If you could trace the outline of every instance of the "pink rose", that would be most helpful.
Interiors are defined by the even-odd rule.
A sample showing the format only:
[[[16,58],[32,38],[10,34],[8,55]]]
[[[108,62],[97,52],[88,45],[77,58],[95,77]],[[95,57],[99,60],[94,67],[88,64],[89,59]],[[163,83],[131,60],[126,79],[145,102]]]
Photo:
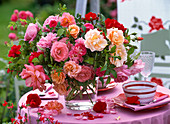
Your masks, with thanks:
[[[90,29],[94,29],[94,27],[91,23],[87,23],[83,25],[86,27],[86,31],[87,33]]]
[[[53,42],[57,42],[57,38],[58,39],[56,36],[58,35],[55,33],[50,33],[52,32],[48,33],[46,37],[43,37],[42,35],[42,37],[38,43],[37,42],[37,46],[38,46],[44,49],[49,48],[51,48]]]
[[[18,75],[21,76],[22,79],[26,79],[25,84],[26,82],[26,86],[31,87],[33,87],[33,90],[38,89],[41,91],[45,90],[46,88],[44,84],[45,84],[45,80],[49,80],[49,78],[45,73],[44,68],[43,70],[43,66],[39,65],[34,66],[33,64],[29,65],[25,64],[24,67],[25,65],[26,69],[23,69],[21,73]]]
[[[91,77],[91,68],[87,66],[82,65],[84,66],[81,67],[81,71],[77,74],[78,75],[74,78],[80,82],[84,82],[90,79]]]
[[[117,16],[117,9],[113,9],[115,10],[110,11],[110,15],[113,19],[114,18]]]
[[[129,68],[129,69],[131,73],[131,75],[134,75],[141,72],[143,69],[145,65],[144,61],[143,63],[142,60],[138,59],[140,60],[135,60],[134,64]]]
[[[12,40],[16,40],[17,38],[16,34],[15,33],[11,33],[7,36]]]
[[[69,43],[71,42],[67,40],[70,38],[65,37],[60,40],[58,41],[61,42],[66,43],[69,50],[70,52],[71,48],[72,50],[73,44]]]
[[[38,28],[37,24],[30,23],[27,28],[24,38],[24,41],[29,41],[29,42],[33,41],[36,37],[37,36]]]
[[[126,73],[121,72],[117,72],[117,78],[115,78],[114,77],[112,74],[110,75],[113,79],[114,78],[114,81],[117,82],[123,82],[127,80],[128,79],[128,75],[124,74]]]
[[[52,27],[54,26],[57,25],[58,22],[59,22],[59,19],[58,20],[59,16],[57,15],[56,16],[49,16],[45,21],[43,25],[44,31],[48,31],[48,32],[51,31],[46,27],[48,24],[49,26],[51,25]],[[54,22],[56,22],[54,23]],[[54,25],[54,24],[56,24]],[[52,22],[51,22],[52,21]],[[51,24],[50,23],[51,23]]]
[[[82,38],[78,38],[77,40],[74,41],[77,43],[79,43],[84,44],[85,40],[81,37]]]
[[[30,17],[34,18],[33,14],[29,11],[24,12],[26,13],[28,19],[29,18],[30,20]]]
[[[26,20],[27,19],[27,15],[25,11],[20,11],[19,14],[19,18],[21,19],[25,19]]]
[[[69,57],[71,61],[76,61],[74,62],[78,63],[83,61],[83,57],[73,50],[72,49],[69,53]]]
[[[20,12],[16,9],[15,11],[14,9],[14,13],[17,14]]]
[[[66,44],[62,42],[57,42],[53,43],[51,50],[51,55],[54,59],[55,61],[60,62],[66,60],[68,57],[69,51]]]
[[[59,18],[61,25],[61,26],[66,27],[68,27],[70,25],[76,24],[74,17],[75,16],[73,16],[68,13],[65,12],[61,15],[63,16]]]
[[[17,15],[15,14],[14,13],[11,17],[11,21],[16,22],[18,19]]]

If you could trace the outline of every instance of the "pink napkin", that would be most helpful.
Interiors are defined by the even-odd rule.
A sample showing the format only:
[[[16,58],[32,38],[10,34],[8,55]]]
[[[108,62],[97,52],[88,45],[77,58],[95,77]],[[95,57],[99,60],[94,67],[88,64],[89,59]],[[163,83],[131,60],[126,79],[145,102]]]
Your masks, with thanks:
[[[170,97],[169,99],[166,95],[164,96],[161,98],[162,97],[158,98],[159,99],[155,102],[153,102],[149,104],[143,106],[137,105],[131,105],[124,102],[124,105],[129,108],[133,110],[134,111],[138,111],[146,109],[153,107],[154,107],[166,104],[170,103]]]

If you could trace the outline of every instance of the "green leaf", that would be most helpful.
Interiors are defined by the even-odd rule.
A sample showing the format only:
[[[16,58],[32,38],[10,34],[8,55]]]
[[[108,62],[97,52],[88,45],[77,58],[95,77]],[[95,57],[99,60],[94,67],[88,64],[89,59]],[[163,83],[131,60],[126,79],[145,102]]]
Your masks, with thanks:
[[[137,22],[138,22],[138,18],[136,17],[134,17],[134,21]]]
[[[31,61],[37,63],[39,62],[38,58],[35,58]]]
[[[140,24],[138,27],[139,30],[143,30],[142,26]]]
[[[136,28],[137,26],[137,24],[133,24],[132,27],[132,28]]]
[[[161,56],[161,59],[164,60],[165,60],[165,56]]]
[[[83,24],[81,27],[84,32],[86,31],[86,28]]]
[[[40,54],[38,58],[39,60],[39,61],[43,62],[44,55],[42,54]]]
[[[94,60],[94,58],[90,57],[89,57],[85,60],[84,60],[86,63],[93,64]]]
[[[116,51],[116,45],[115,45],[111,48],[110,52],[113,53]]]
[[[37,46],[39,49],[43,51],[44,49],[38,46]]]
[[[110,76],[108,76],[106,83],[107,84],[109,84],[111,80]]]
[[[128,52],[128,55],[131,55],[134,51],[135,50],[134,47],[132,47],[128,50],[127,54]]]
[[[64,33],[64,29],[61,28],[57,31],[57,35],[60,36]]]
[[[24,64],[25,62],[25,60],[19,59],[17,62],[17,64]]]
[[[107,63],[105,63],[105,64],[101,69],[100,71],[103,71],[107,70]]]
[[[104,85],[104,81],[103,77],[99,77],[99,78],[102,83],[102,88]]]
[[[117,78],[117,74],[115,70],[114,69],[110,69],[111,74],[116,78]]]
[[[105,16],[103,14],[99,14],[101,15],[101,20],[104,21],[105,21]]]

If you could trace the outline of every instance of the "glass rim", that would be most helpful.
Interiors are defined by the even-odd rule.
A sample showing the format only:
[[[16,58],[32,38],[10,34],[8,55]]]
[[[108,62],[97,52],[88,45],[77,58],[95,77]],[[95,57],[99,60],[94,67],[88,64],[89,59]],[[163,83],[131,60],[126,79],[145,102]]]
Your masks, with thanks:
[[[143,54],[147,54],[148,52],[148,56],[150,53],[151,55],[155,55],[155,52],[151,51],[141,51],[141,55],[143,52]]]

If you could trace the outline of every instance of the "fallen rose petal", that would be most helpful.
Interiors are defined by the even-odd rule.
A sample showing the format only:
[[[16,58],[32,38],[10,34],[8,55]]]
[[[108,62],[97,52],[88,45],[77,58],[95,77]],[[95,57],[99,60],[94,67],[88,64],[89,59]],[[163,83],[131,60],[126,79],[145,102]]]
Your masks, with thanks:
[[[71,112],[67,112],[67,115],[70,116],[73,114]]]

